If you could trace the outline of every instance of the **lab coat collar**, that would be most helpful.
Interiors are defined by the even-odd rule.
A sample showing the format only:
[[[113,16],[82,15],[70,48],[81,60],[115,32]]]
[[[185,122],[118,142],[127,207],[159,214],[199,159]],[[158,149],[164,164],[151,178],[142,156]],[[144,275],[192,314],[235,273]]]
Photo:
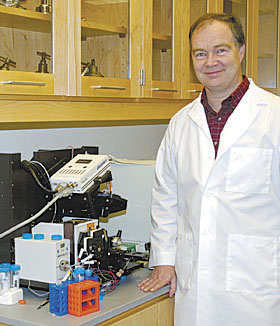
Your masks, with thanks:
[[[255,85],[251,78],[249,79],[250,83],[249,89],[245,94],[236,108],[227,121],[226,125],[225,125],[220,137],[220,142],[216,159],[216,161],[245,133],[256,118],[259,112],[262,108],[267,106],[266,96],[264,91]],[[205,135],[211,139],[211,136],[203,106],[200,101],[201,97],[201,93],[200,95],[194,102],[192,107],[188,113],[189,116],[197,125],[203,132]]]
[[[265,101],[265,93],[261,89],[256,86],[252,80],[250,80],[250,85],[248,90],[242,98],[240,102],[236,108],[227,121],[220,136],[220,141],[216,161],[232,146],[237,142],[240,137],[246,132],[255,120],[259,113],[262,108],[268,104]]]
[[[201,93],[198,98],[195,100],[194,100],[192,108],[189,110],[188,114],[189,116],[194,122],[204,133],[207,137],[211,139],[211,136],[207,121],[203,105],[201,103]]]

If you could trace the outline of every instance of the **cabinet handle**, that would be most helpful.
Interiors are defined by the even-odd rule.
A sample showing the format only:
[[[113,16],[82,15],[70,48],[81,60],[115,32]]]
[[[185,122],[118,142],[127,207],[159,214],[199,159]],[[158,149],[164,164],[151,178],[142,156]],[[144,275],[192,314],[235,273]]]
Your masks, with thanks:
[[[125,87],[113,86],[105,86],[99,85],[97,86],[91,86],[91,88],[98,89],[103,89],[118,90],[126,90],[126,89]]]
[[[178,92],[178,90],[174,89],[169,89],[157,88],[153,88],[150,90],[154,91],[158,91],[171,92]]]
[[[17,85],[34,86],[45,86],[46,84],[47,83],[39,82],[33,82],[17,81],[2,81],[2,84],[7,85]]]
[[[187,90],[187,92],[192,93],[199,93],[202,91],[200,90]]]

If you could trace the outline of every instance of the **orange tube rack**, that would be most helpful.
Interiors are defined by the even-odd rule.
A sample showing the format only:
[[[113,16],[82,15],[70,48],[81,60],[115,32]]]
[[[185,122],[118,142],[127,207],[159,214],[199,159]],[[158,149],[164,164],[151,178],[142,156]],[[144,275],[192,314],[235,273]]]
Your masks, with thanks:
[[[90,280],[87,280],[77,283],[70,284],[68,287],[68,313],[72,315],[78,316],[82,316],[90,313],[95,312],[100,310],[100,286],[99,282]]]

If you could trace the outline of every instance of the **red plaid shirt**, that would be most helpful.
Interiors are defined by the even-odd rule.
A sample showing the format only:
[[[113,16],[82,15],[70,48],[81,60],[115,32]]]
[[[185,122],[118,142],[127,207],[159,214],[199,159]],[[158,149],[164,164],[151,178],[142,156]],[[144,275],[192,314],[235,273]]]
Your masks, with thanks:
[[[213,110],[209,104],[206,93],[205,88],[203,89],[201,97],[201,103],[204,107],[207,120],[214,146],[215,150],[215,158],[217,155],[218,147],[219,145],[220,135],[228,119],[244,95],[248,89],[250,83],[247,77],[243,75],[243,80],[236,90],[227,98],[222,102],[221,108],[218,113]]]

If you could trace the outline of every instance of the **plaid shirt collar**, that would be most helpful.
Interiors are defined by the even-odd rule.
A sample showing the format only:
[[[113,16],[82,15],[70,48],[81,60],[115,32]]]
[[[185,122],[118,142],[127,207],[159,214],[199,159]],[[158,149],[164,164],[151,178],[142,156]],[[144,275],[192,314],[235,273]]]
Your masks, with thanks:
[[[242,75],[243,79],[241,83],[233,93],[228,97],[224,100],[222,101],[221,106],[222,109],[231,109],[236,107],[240,101],[241,99],[248,89],[250,83],[248,79],[245,75]],[[211,113],[216,115],[217,113],[213,110],[208,102],[206,91],[204,86],[201,96],[201,104],[204,106],[205,110],[209,111]]]

